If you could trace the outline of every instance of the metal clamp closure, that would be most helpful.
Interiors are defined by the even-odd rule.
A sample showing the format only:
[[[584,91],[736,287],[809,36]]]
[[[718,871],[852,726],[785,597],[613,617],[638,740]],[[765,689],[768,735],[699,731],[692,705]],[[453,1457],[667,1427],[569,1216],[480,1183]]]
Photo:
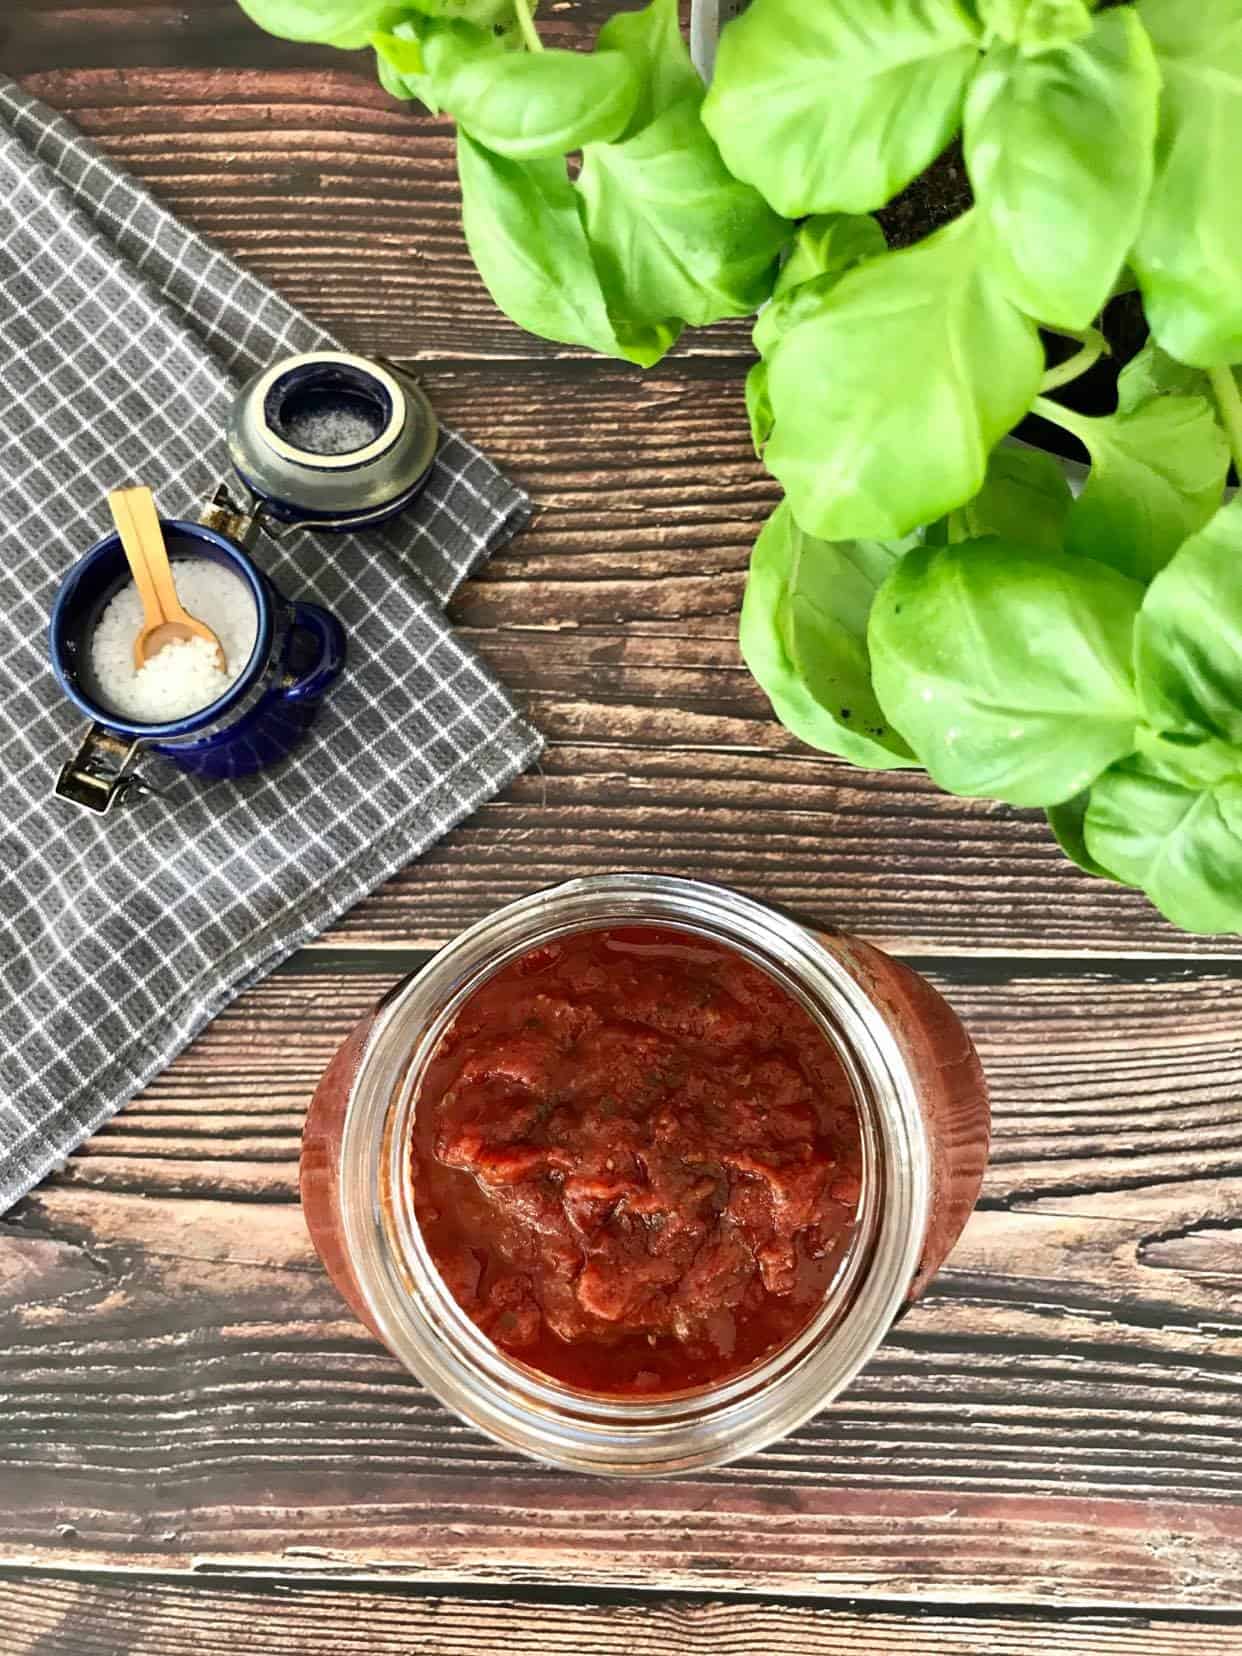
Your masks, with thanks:
[[[261,507],[252,500],[248,505],[239,505],[232,497],[227,482],[221,482],[200,515],[199,521],[205,526],[233,541],[247,551],[252,550],[262,524]]]
[[[89,727],[75,757],[61,768],[54,790],[55,796],[96,814],[105,814],[131,794],[145,795],[157,792],[131,770],[142,745],[138,739],[119,736],[97,722]]]

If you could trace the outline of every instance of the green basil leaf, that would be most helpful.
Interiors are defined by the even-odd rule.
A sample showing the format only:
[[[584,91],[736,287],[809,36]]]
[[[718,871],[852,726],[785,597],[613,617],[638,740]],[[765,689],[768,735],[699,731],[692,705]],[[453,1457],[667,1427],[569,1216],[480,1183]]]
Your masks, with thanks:
[[[499,25],[444,17],[436,13],[436,0],[421,0],[417,11],[393,23],[390,29],[374,32],[370,38],[377,51],[377,67],[381,84],[395,97],[420,99],[435,114],[444,106],[443,90],[455,77],[468,71],[485,78],[499,59],[508,57],[520,43],[515,27],[506,34]],[[481,0],[471,0],[465,10],[480,13],[485,9]]]
[[[820,300],[848,269],[887,250],[883,232],[876,220],[866,215],[823,215],[806,221],[798,230],[790,255],[780,269],[771,300],[764,306],[756,321],[753,338],[756,349],[766,357],[782,336],[802,320],[816,313]]]
[[[1110,294],[1110,298],[1138,291],[1138,280],[1130,266],[1127,262],[1115,279]]]
[[[966,98],[963,150],[982,226],[986,256],[1009,297],[1030,315],[1056,328],[1087,328],[1108,299],[1139,228],[1151,186],[1160,79],[1150,41],[1131,7],[1102,15],[1087,38],[1030,56],[1016,45],[998,45],[988,52]]]
[[[1118,883],[1124,883],[1095,859],[1087,849],[1085,838],[1085,816],[1090,796],[1087,789],[1064,803],[1049,807],[1046,811],[1047,820],[1060,848],[1070,860],[1089,874]]]
[[[654,0],[642,10],[615,14],[600,29],[596,50],[614,50],[623,53],[634,68],[640,87],[638,100],[622,139],[629,137],[685,98],[701,102],[705,89],[694,67],[680,30],[677,0]]]
[[[620,144],[592,144],[585,150],[579,182],[591,250],[613,313],[638,321],[653,322],[674,316],[696,326],[753,312],[772,291],[778,255],[792,228],[773,213],[758,193],[730,175],[700,119],[695,101],[685,101],[664,112],[633,137]]]
[[[1156,340],[1178,360],[1205,367],[1242,361],[1242,211],[1239,204],[1239,158],[1242,154],[1242,0],[1144,0],[1139,11],[1154,44],[1163,82],[1154,189],[1131,259],[1141,283],[1147,317]]]
[[[395,24],[391,31],[375,31],[369,38],[375,49],[377,75],[381,85],[392,96],[403,100],[420,99],[433,115],[441,112],[426,67],[420,38],[416,28],[408,19]]]
[[[677,342],[682,331],[682,322],[675,318],[654,322],[633,321],[613,316],[609,312],[622,357],[644,367],[651,366],[668,352]]]
[[[406,15],[413,11],[425,18],[454,23],[468,24],[497,36],[517,34],[514,0],[398,0],[399,9]],[[537,9],[537,0],[530,0],[527,9],[533,15]]]
[[[1074,499],[1061,465],[1047,452],[1003,442],[991,453],[983,486],[978,495],[953,514],[959,532],[950,537],[959,540],[996,536],[1038,551],[1060,551],[1064,544],[1066,522]]]
[[[994,797],[1016,805],[1053,805],[1074,797],[1115,760],[1133,750],[1138,708],[1130,668],[1131,636],[1143,589],[1103,565],[994,538],[911,551],[877,593],[868,631],[873,681],[881,707],[939,784],[957,795]]]
[[[1092,461],[1090,475],[1068,518],[1066,545],[1072,551],[1110,565],[1137,580],[1148,582],[1168,561],[1184,540],[1204,525],[1220,504],[1229,464],[1229,449],[1212,407],[1203,397],[1157,396],[1129,412],[1093,419],[1041,400],[1039,407],[1085,444]]]
[[[1214,738],[1242,750],[1242,497],[1235,497],[1197,534],[1189,538],[1147,590],[1135,632],[1135,665],[1140,701],[1146,721],[1158,732],[1196,739]]]
[[[1207,371],[1176,361],[1153,340],[1149,339],[1140,351],[1121,371],[1118,378],[1118,412],[1132,412],[1142,403],[1156,396],[1202,396],[1210,403],[1218,420],[1225,429],[1217,392]],[[1231,372],[1242,399],[1242,367],[1234,367]]]
[[[810,745],[872,768],[911,767],[918,763],[884,716],[872,690],[866,638],[867,619],[876,589],[907,550],[907,545],[872,542],[827,543],[806,535],[799,529],[786,501],[781,503],[765,526],[753,550],[740,625],[741,653],[784,726]]]
[[[1159,732],[1141,722],[1136,732],[1136,753],[1143,758],[1152,774],[1197,790],[1237,777],[1242,771],[1242,751],[1222,740],[1209,737],[1186,736],[1175,732]]]
[[[630,329],[623,337],[613,328],[579,214],[578,196],[569,180],[564,159],[518,162],[494,155],[459,129],[458,158],[464,232],[474,261],[496,305],[520,326],[552,340],[579,345],[648,366],[662,355],[675,336],[668,331]]]
[[[584,53],[549,49],[535,53],[488,53],[457,61],[443,72],[438,68],[430,41],[424,51],[441,106],[479,143],[498,155],[519,160],[553,158],[618,135],[628,124],[639,95],[638,79],[628,58],[619,52]]]
[[[243,10],[255,23],[271,34],[294,41],[316,43],[347,49],[367,46],[371,35],[402,15],[403,8],[389,0],[239,0]]]
[[[745,401],[755,454],[761,456],[771,431],[773,420],[767,384],[767,367],[763,361],[754,363],[748,373],[745,384]]]
[[[1118,411],[1122,413],[1132,412],[1153,397],[1166,395],[1211,397],[1210,382],[1206,371],[1175,361],[1154,340],[1149,339],[1140,351],[1120,372],[1118,378]]]
[[[810,278],[765,304],[757,317],[752,335],[754,346],[764,358],[768,358],[789,331],[804,321],[812,320],[820,314],[824,297],[835,287],[840,278],[833,272]]]
[[[878,221],[870,215],[831,213],[808,218],[799,226],[788,256],[780,270],[773,296],[778,299],[791,293],[800,285],[816,277],[827,275],[841,275],[854,266],[888,250],[884,232]]]
[[[974,218],[970,213],[914,247],[868,259],[830,286],[811,315],[783,335],[769,357],[769,386],[775,422],[765,461],[784,486],[800,524],[823,539],[891,538],[903,535],[973,498],[983,485],[989,452],[1030,408],[1043,370],[1043,355],[1036,330],[978,266]]]
[[[756,0],[722,31],[703,117],[732,172],[760,190],[788,218],[826,211],[868,212],[884,204],[937,157],[958,128],[965,89],[978,61],[979,28],[958,0]]]
[[[426,78],[426,65],[420,37],[410,20],[404,20],[391,31],[375,31],[370,38],[371,44],[375,47],[381,66],[386,65],[394,70],[400,77]]]
[[[1111,767],[1092,787],[1085,822],[1085,840],[1089,853],[1126,882],[1140,887],[1166,918],[1187,931],[1209,934],[1242,930],[1242,781],[1225,781],[1214,788],[1195,790],[1154,774],[1147,762],[1138,756]]]
[[[1009,43],[1032,55],[1071,44],[1089,34],[1092,27],[1091,11],[1083,0],[977,0],[979,17],[985,28]]]

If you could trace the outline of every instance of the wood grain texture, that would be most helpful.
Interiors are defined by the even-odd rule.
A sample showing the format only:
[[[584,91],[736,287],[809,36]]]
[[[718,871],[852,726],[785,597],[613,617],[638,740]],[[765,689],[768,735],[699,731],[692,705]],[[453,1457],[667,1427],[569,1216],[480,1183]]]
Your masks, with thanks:
[[[649,376],[527,339],[491,307],[461,241],[448,125],[391,103],[357,59],[261,36],[229,0],[21,1],[0,11],[0,61],[73,118],[180,213],[356,345],[414,358],[439,409],[533,492],[536,521],[456,602],[454,616],[551,738],[542,766],[347,918],[318,950],[244,997],[155,1086],[0,1226],[0,1559],[117,1571],[118,1581],[0,1580],[0,1653],[281,1649],[573,1650],[576,1640],[635,1650],[893,1651],[898,1656],[1122,1656],[1239,1650],[1239,1631],[1210,1621],[1029,1615],[1029,1604],[1242,1610],[1242,1041],[1237,941],[1187,939],[1133,895],[1087,879],[1063,861],[1037,816],[938,795],[918,774],[863,775],[800,747],[775,724],[736,652],[736,617],[750,544],[776,493],[749,452],[740,389],[749,347],[744,324],[698,334]],[[410,959],[501,901],[576,872],[641,866],[714,877],[925,958],[973,1027],[995,1088],[997,1145],[982,1204],[945,1272],[841,1402],[760,1457],[686,1483],[616,1485],[556,1476],[491,1445],[438,1407],[344,1312],[312,1254],[294,1198],[297,1139],[308,1091],[345,1027]],[[871,1599],[881,1608],[502,1603],[529,1584]],[[548,39],[582,40],[611,8],[607,0],[548,6]],[[475,1583],[471,1601],[380,1594],[376,1583]]]
[[[1211,1183],[1242,1177],[1242,968],[1124,963],[1086,968],[1072,961],[1005,962],[949,958],[915,962],[953,1002],[978,1044],[993,1095],[994,1136],[983,1201],[992,1208],[1018,1208],[1036,1200],[1087,1199],[1121,1191],[1141,1214],[1146,1186]],[[307,951],[225,1011],[176,1063],[72,1158],[61,1182],[124,1193],[277,1201],[296,1195],[295,1165],[303,1115],[317,1080],[352,1023],[424,956],[376,953],[356,959]],[[1221,1275],[1224,1289],[1237,1266],[1242,1230],[1231,1249],[1214,1242],[1214,1266],[1192,1240],[1151,1242],[1163,1262]],[[1214,1211],[1204,1202],[1195,1235],[1210,1228]]]
[[[15,1493],[0,1521],[3,1557],[177,1566],[215,1558],[266,1570],[315,1559],[349,1573],[400,1569],[427,1579],[580,1581],[810,1593],[936,1593],[949,1598],[1242,1606],[1242,1318],[1233,1281],[1195,1239],[1242,1235],[1242,1125],[1237,1108],[1242,979],[1221,968],[1083,967],[946,960],[933,975],[966,1017],[994,1080],[997,1144],[982,1203],[942,1276],[838,1404],[748,1463],[682,1484],[620,1486],[551,1475],[482,1439],[436,1406],[342,1309],[313,1256],[293,1194],[300,1113],[322,1066],[351,1021],[393,981],[383,969],[346,973],[311,954],[246,995],[153,1087],[0,1227],[0,1477]]]
[[[767,1604],[655,1601],[649,1604],[573,1604],[357,1590],[346,1592],[301,1583],[278,1594],[241,1585],[76,1581],[34,1575],[0,1579],[0,1656],[190,1656],[227,1649],[241,1656],[336,1656],[343,1650],[432,1653],[436,1656],[492,1656],[503,1649],[517,1656],[595,1656],[624,1650],[634,1656],[748,1656],[759,1650],[781,1656],[961,1656],[1208,1656],[1237,1656],[1239,1629],[1202,1620],[1094,1614],[1053,1619],[1032,1611],[1003,1619],[988,1615],[965,1617],[929,1608],[916,1616],[892,1610],[859,1611]]]

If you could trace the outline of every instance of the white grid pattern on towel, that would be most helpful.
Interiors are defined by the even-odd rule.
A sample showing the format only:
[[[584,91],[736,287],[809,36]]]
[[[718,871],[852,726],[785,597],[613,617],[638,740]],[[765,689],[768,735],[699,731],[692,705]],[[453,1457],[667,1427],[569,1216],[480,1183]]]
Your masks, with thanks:
[[[5,772],[0,837],[0,1212],[154,1076],[233,997],[490,797],[537,754],[539,741],[482,663],[452,635],[438,604],[526,519],[527,502],[472,445],[447,431],[418,507],[369,537],[302,537],[255,553],[282,593],[317,600],[342,617],[350,640],[350,663],[306,744],[284,765],[243,782],[202,784],[148,758],[143,767],[165,792],[136,810],[97,820],[50,798],[56,771],[75,743],[82,721],[57,688],[46,659],[45,629],[53,596],[73,560],[106,529],[105,490],[125,481],[151,481],[166,515],[193,516],[227,469],[222,430],[236,381],[283,354],[335,343],[254,278],[184,228],[59,117],[0,77],[0,367],[4,388],[0,462],[0,764]]]

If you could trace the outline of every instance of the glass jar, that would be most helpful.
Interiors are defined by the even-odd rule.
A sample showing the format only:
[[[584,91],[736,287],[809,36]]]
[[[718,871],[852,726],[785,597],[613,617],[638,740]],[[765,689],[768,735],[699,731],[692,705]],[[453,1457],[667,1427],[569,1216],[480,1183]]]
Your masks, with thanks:
[[[814,929],[721,886],[654,875],[617,875],[575,880],[517,901],[470,927],[356,1025],[325,1072],[308,1113],[302,1151],[302,1198],[312,1239],[339,1290],[361,1319],[440,1400],[501,1442],[560,1467],[616,1475],[665,1475],[717,1465],[754,1451],[787,1433],[832,1400],[866,1362],[898,1315],[921,1293],[959,1235],[977,1199],[987,1153],[989,1116],[985,1081],[971,1041],[951,1008],[923,978],[877,949],[843,934]],[[863,1172],[856,1224],[847,1255],[815,1317],[793,1340],[743,1373],[713,1386],[647,1398],[601,1396],[564,1387],[495,1346],[456,1303],[432,1264],[415,1219],[410,1156],[413,1111],[425,1067],[458,1010],[486,978],[515,957],[566,934],[623,924],[670,926],[727,945],[764,969],[804,1006],[837,1050],[853,1087],[862,1130]]]

